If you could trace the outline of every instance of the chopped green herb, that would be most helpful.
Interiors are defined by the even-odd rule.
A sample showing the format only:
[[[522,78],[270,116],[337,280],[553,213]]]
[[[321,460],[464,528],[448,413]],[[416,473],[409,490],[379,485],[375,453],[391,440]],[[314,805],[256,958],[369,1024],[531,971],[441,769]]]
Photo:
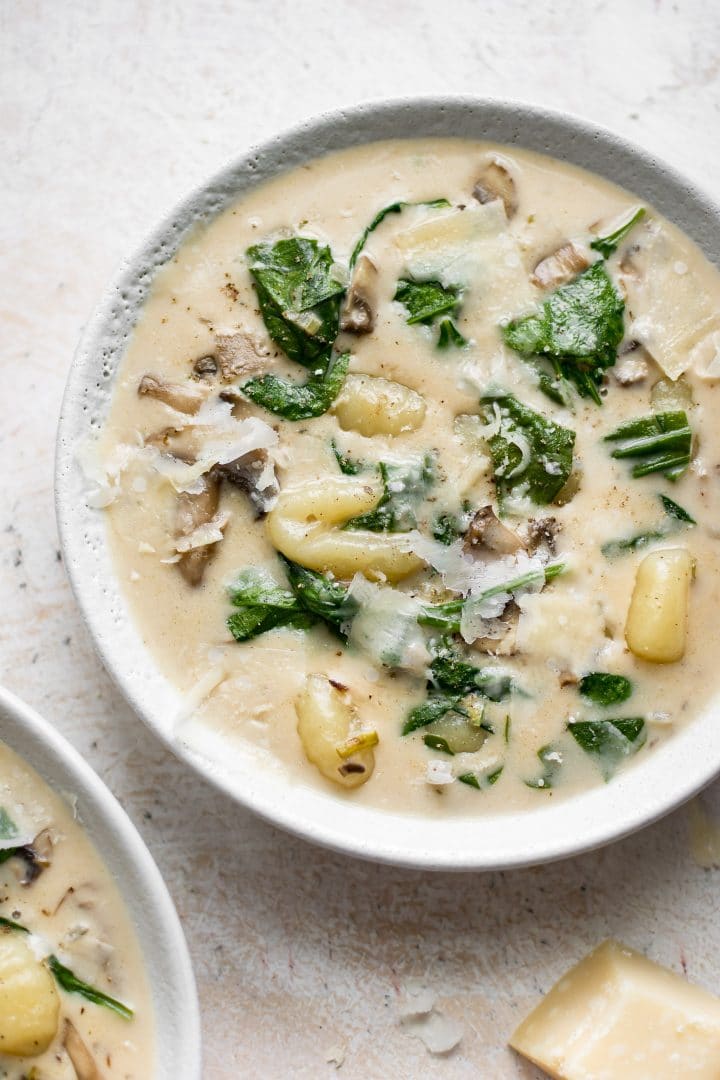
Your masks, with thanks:
[[[684,508],[664,494],[658,496],[669,520],[652,529],[646,530],[625,538],[609,541],[602,545],[601,551],[604,556],[611,559],[639,549],[656,540],[662,540],[684,525],[693,526],[697,523]]]
[[[232,613],[227,620],[228,627],[236,641],[242,642],[279,627],[290,627],[304,630],[315,622],[313,615],[303,608],[294,593],[280,587],[262,570],[248,569],[243,571],[229,591],[230,602],[239,610]]]
[[[251,246],[246,254],[265,325],[270,336],[291,359],[322,374],[326,370],[332,347],[338,332],[341,297],[346,285],[341,281],[329,247],[321,244],[315,239],[293,237]]]
[[[504,766],[500,766],[493,771],[483,776],[470,772],[458,776],[457,780],[478,790],[482,790],[484,787],[493,786],[501,776]]]
[[[349,261],[349,265],[352,270],[358,257],[365,245],[370,234],[391,214],[400,214],[404,208],[415,206],[427,206],[433,208],[449,208],[451,204],[444,197],[439,199],[418,202],[398,201],[385,207],[378,212],[364,230],[354,248]]]
[[[256,377],[243,384],[242,391],[254,403],[287,420],[296,421],[314,418],[326,413],[341,390],[348,368],[350,356],[345,354],[336,358],[322,374],[314,374],[304,383],[298,383],[279,378],[271,373]]]
[[[443,318],[439,325],[439,333],[437,347],[440,350],[445,350],[452,346],[460,348],[467,344],[467,339],[463,336],[454,323],[451,318]]]
[[[449,755],[454,756],[454,752],[451,748],[447,740],[439,736],[427,733],[423,737],[423,743],[430,749],[435,750]]]
[[[605,707],[621,703],[629,698],[634,690],[631,681],[623,676],[606,673],[593,672],[583,677],[580,681],[578,689],[580,694],[598,705]]]
[[[56,956],[50,955],[47,961],[48,967],[62,989],[67,992],[79,994],[91,1002],[105,1007],[115,1012],[126,1019],[132,1019],[134,1014],[131,1008],[78,978],[71,970],[60,963]]]
[[[25,933],[29,933],[28,928],[18,923],[4,917],[0,917],[0,927],[19,932]]]
[[[299,604],[308,612],[322,620],[333,628],[339,630],[352,619],[358,610],[358,605],[348,594],[348,587],[321,573],[307,569],[287,559],[283,558],[292,590]]]
[[[681,522],[691,525],[696,525],[697,523],[693,517],[682,507],[672,499],[664,494],[660,494],[659,497],[664,509],[669,516]]]
[[[528,787],[541,790],[547,790],[553,787],[559,771],[563,762],[562,754],[555,744],[548,744],[539,750],[537,756],[544,768],[540,775],[524,782]]]
[[[598,388],[603,380],[606,370],[616,364],[617,348],[624,335],[624,304],[602,262],[598,261],[567,285],[563,285],[547,298],[539,312],[514,319],[502,328],[503,337],[507,345],[526,359],[542,358],[549,363],[554,382],[549,374],[541,387],[555,400],[562,396],[562,379],[573,383],[581,396],[592,398],[598,405],[602,403]]]
[[[362,462],[351,458],[339,449],[334,440],[332,440],[331,447],[339,468],[342,473],[346,475],[356,475],[366,470],[367,466]]]
[[[635,213],[626,223],[610,234],[604,237],[598,237],[590,243],[590,247],[599,252],[606,259],[613,254],[619,245],[640,220],[644,217],[646,212],[644,207],[640,207]]]
[[[447,546],[451,544],[457,539],[464,535],[467,530],[472,514],[470,504],[466,502],[459,513],[453,513],[449,511],[443,511],[436,516],[432,525],[432,534],[434,539]]]
[[[609,780],[622,760],[638,751],[644,743],[646,738],[645,723],[643,718],[627,718],[590,721],[577,721],[568,725],[568,729],[580,747],[587,753],[596,758],[605,779]]]
[[[382,497],[374,509],[350,520],[344,527],[350,529],[365,529],[376,532],[399,532],[414,529],[417,525],[415,509],[426,493],[434,477],[434,459],[428,454],[412,462],[400,463],[380,463],[379,467],[384,489]]]
[[[505,502],[512,496],[526,496],[539,506],[551,503],[565,485],[572,470],[575,432],[551,421],[518,401],[511,395],[482,398],[486,422],[496,421],[498,409],[500,414],[500,428],[488,440],[500,503]]]
[[[614,459],[637,458],[641,459],[632,469],[632,477],[638,478],[660,471],[673,481],[684,471],[691,459],[692,434],[685,410],[650,415],[622,425],[604,438],[606,442],[616,442],[620,444],[611,452]]]

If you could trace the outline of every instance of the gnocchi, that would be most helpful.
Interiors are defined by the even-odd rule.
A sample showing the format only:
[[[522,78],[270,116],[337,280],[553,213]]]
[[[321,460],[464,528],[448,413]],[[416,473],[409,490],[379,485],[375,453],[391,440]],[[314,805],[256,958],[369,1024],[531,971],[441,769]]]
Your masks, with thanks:
[[[671,663],[680,660],[684,654],[686,645],[689,590],[694,571],[693,559],[685,548],[654,551],[644,558],[638,569],[626,623],[625,636],[629,648],[638,658],[657,663]]]
[[[45,1052],[57,1033],[60,1007],[59,996],[53,979],[45,964],[37,959],[23,934],[13,929],[0,929],[0,1053],[21,1057],[35,1057]]]
[[[348,754],[347,750],[352,748],[351,733],[354,720],[354,711],[348,692],[321,674],[312,674],[307,677],[304,689],[296,700],[297,729],[306,757],[328,779],[344,788],[354,788],[368,781],[374,769],[374,752],[371,745]],[[355,743],[361,746],[378,740],[359,738],[356,734]]]
[[[382,497],[382,486],[378,480],[352,477],[329,477],[283,491],[275,507],[267,516],[266,523],[268,537],[275,548],[288,558],[309,569],[320,571],[330,571],[338,577],[350,578],[359,571],[374,579],[383,578],[395,582],[423,566],[422,560],[409,549],[407,538],[404,534],[376,533],[360,529],[344,531],[336,527],[352,518],[372,510]]]
[[[423,424],[426,413],[426,403],[422,396],[408,387],[381,377],[359,374],[347,376],[343,388],[334,405],[334,412],[341,427],[346,430],[353,430],[365,436],[386,435],[395,436],[418,429]]]

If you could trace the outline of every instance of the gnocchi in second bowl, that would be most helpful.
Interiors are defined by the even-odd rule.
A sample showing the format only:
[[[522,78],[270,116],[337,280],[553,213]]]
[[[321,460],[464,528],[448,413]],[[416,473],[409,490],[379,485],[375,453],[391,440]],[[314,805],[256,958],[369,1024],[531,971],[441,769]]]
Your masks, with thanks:
[[[101,440],[81,448],[91,504],[104,509],[120,578],[146,645],[188,699],[177,735],[191,745],[219,744],[227,762],[238,739],[257,748],[258,767],[282,769],[289,783],[317,784],[347,800],[414,813],[478,813],[528,809],[605,782],[690,721],[716,685],[720,441],[711,417],[720,371],[720,278],[699,249],[641,198],[578,168],[513,147],[450,139],[376,143],[319,159],[257,187],[189,237],[157,275],[124,357]]]

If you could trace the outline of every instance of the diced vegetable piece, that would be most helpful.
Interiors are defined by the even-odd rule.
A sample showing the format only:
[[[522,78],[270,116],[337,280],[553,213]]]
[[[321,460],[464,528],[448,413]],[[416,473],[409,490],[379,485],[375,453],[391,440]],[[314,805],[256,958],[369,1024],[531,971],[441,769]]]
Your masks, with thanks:
[[[681,659],[684,654],[686,643],[689,590],[694,570],[694,562],[686,548],[655,551],[647,555],[639,566],[626,623],[625,636],[629,648],[638,658],[657,663],[670,663]]]
[[[425,400],[420,394],[406,386],[380,377],[359,374],[348,375],[341,392],[335,401],[333,411],[343,429],[356,431],[365,436],[386,435],[395,436],[418,429],[424,421],[426,410]]]
[[[509,1045],[558,1080],[588,1080],[601,1077],[616,1080],[716,1080],[720,1058],[720,1001],[710,993],[615,941],[606,941],[564,975],[513,1033]]]
[[[488,731],[484,728],[471,722],[467,717],[455,711],[450,711],[427,727],[428,733],[433,737],[442,739],[447,745],[451,754],[473,753],[481,749],[487,737]],[[463,708],[462,702],[457,708]]]
[[[371,776],[374,766],[374,753],[372,747],[360,749],[347,758],[342,757],[341,751],[347,746],[354,714],[348,692],[340,689],[323,674],[312,674],[307,677],[305,687],[296,700],[295,707],[298,720],[297,729],[306,757],[328,779],[344,788],[354,788],[366,782]]]
[[[44,1053],[57,1033],[60,1007],[60,1002],[53,978],[45,965],[35,957],[24,935],[4,927],[0,932],[0,1054],[21,1057],[34,1057]]]

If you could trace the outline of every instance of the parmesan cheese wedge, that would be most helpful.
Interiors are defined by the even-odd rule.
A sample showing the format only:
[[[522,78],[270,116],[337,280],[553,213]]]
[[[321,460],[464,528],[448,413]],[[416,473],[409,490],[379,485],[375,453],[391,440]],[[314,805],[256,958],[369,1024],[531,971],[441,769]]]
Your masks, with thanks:
[[[720,1075],[720,1001],[710,993],[613,940],[607,940],[563,977],[512,1035],[509,1045],[559,1080],[717,1080]]]

